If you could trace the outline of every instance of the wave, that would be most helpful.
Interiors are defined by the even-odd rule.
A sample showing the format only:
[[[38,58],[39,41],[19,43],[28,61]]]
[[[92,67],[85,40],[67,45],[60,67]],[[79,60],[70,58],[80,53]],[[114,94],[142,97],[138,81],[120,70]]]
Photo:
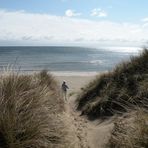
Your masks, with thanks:
[[[67,64],[103,64],[104,63],[103,60],[92,60],[88,61],[63,61],[49,62],[37,63],[39,62],[33,63],[32,67],[33,66],[34,67],[47,66],[53,64],[53,65],[58,64],[58,65]],[[23,63],[22,66],[24,66]]]
[[[105,63],[101,60],[93,60],[89,62],[92,64],[101,64]]]
[[[124,53],[137,53],[137,54],[143,50],[143,48],[139,47],[122,47],[118,46],[120,47],[114,46],[110,47],[105,47],[104,50],[115,52]]]
[[[52,62],[48,64],[60,64],[58,63],[62,64],[60,63],[67,64],[80,64],[78,63],[82,64],[80,63],[84,64],[82,63],[86,64],[84,63],[93,64],[103,64],[104,63],[103,60],[92,60],[88,61],[70,61],[64,62],[58,61],[60,62]]]

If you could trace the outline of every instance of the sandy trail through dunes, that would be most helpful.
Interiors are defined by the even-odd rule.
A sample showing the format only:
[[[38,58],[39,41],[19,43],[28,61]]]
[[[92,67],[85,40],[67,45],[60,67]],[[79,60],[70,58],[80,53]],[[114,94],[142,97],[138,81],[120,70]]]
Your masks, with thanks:
[[[66,104],[66,112],[70,118],[69,119],[73,127],[72,126],[74,134],[75,135],[73,140],[77,142],[76,147],[77,148],[104,148],[106,143],[107,143],[110,136],[111,131],[113,126],[113,123],[110,121],[105,121],[101,123],[100,122],[99,120],[91,121],[90,121],[84,116],[80,116],[80,111],[79,113],[76,109],[75,101],[77,92],[89,82],[93,77],[91,76],[86,76],[82,77],[78,76],[62,76],[58,78],[61,84],[63,80],[66,80],[67,83],[70,88],[69,93],[69,94],[73,94],[68,97],[68,101]]]

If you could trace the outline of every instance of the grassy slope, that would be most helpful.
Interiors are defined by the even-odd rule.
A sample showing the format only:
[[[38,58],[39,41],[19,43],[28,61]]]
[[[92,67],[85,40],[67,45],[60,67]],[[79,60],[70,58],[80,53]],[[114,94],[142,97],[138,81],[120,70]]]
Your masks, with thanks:
[[[148,107],[148,49],[145,49],[139,56],[135,57],[131,57],[130,61],[125,62],[118,65],[116,67],[114,70],[108,73],[103,74],[88,84],[81,92],[78,96],[77,99],[78,107],[77,109],[82,111],[82,114],[84,114],[91,118],[95,118],[107,116],[111,116],[117,113],[122,113],[129,109],[133,108],[138,105],[138,106],[146,108]]]
[[[109,141],[107,145],[107,147],[112,148],[147,148],[148,146],[148,114],[145,112],[141,110],[138,110],[136,114],[132,116],[132,122],[127,121],[124,119],[118,120],[118,121],[114,123],[114,127],[112,131],[112,134]]]
[[[12,73],[6,74],[0,76],[0,147],[5,148],[40,148],[65,147],[67,141],[65,137],[67,133],[64,126],[64,122],[61,119],[62,113],[64,110],[64,103],[61,98],[59,89],[56,82],[52,76],[47,74],[46,71],[42,71],[41,73],[33,75],[21,75]]]

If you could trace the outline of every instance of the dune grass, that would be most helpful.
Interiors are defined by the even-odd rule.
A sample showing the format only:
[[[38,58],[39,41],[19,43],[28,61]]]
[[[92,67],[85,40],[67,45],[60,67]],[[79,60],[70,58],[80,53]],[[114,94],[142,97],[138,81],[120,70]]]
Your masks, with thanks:
[[[114,127],[112,131],[111,137],[108,143],[107,147],[112,148],[147,148],[148,146],[148,113],[140,109],[140,110],[137,111],[136,116],[135,114],[129,122],[128,120],[126,121],[125,119],[119,120],[118,121],[114,123]]]
[[[134,109],[135,106],[146,108],[148,107],[148,49],[144,49],[142,53],[138,56],[132,57],[129,61],[121,63],[122,64],[117,65],[113,71],[106,73],[103,74],[97,77],[85,87],[77,97],[77,102],[78,106],[77,109],[82,111],[82,115],[83,114],[87,115],[90,118],[96,118],[110,116],[117,114],[121,114],[126,111],[130,109]]]
[[[43,71],[37,74],[25,75],[11,72],[6,74],[1,74],[0,79],[0,147],[3,148],[53,148],[57,147],[58,148],[65,147],[67,141],[65,137],[67,133],[66,128],[62,119],[61,118],[62,114],[64,111],[64,104],[63,100],[60,95],[59,87],[52,75],[48,74],[47,75],[47,71]]]

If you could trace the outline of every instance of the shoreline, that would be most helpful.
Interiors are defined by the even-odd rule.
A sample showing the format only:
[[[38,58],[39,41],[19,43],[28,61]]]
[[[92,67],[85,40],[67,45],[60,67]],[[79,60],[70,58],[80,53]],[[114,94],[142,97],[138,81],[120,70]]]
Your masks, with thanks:
[[[60,76],[64,77],[63,76],[69,77],[73,76],[71,77],[77,77],[81,76],[79,77],[85,77],[83,76],[87,77],[94,76],[98,75],[102,73],[106,73],[108,71],[102,71],[98,72],[94,71],[90,72],[82,71],[51,71],[47,70],[49,74],[51,74],[56,77],[60,77]],[[22,74],[26,74],[28,75],[38,73],[42,71],[43,70],[39,70],[35,71],[37,70],[32,70],[28,71],[27,69],[27,71],[23,70],[18,70],[4,69],[5,70],[0,70],[0,74],[11,73],[11,72],[13,73]]]

